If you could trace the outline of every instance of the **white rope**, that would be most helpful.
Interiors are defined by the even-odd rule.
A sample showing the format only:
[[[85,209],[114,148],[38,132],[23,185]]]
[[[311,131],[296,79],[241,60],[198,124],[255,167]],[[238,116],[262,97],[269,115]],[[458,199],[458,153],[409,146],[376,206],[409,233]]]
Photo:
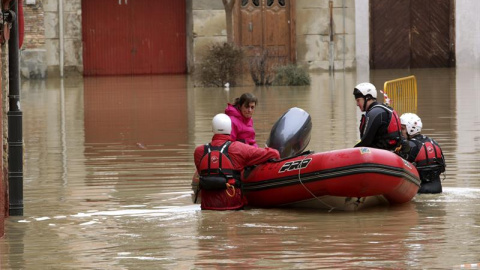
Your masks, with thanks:
[[[303,162],[310,154],[307,154],[302,160],[302,162],[300,163],[300,167],[298,171],[298,179],[299,181],[305,189],[306,190],[316,199],[322,204],[330,208],[331,209],[327,212],[330,212],[336,208],[324,202],[319,198],[312,192],[308,189],[302,181],[301,178],[301,169],[302,169],[301,165]]]

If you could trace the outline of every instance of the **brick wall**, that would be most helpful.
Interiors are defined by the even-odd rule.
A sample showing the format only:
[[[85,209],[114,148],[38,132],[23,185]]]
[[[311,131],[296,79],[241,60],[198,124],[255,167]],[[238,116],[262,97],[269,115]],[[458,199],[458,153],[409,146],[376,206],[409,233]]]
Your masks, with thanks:
[[[22,49],[37,49],[44,48],[45,42],[45,26],[44,21],[43,0],[36,0],[34,4],[26,4],[27,0],[23,0],[24,16],[24,40],[23,44]]]

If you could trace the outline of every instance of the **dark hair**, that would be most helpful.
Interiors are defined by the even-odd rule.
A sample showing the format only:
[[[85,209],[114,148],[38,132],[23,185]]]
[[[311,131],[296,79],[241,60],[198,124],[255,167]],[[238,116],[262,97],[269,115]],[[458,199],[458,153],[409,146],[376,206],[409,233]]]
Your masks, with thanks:
[[[253,94],[249,93],[244,93],[238,98],[236,98],[233,105],[238,108],[244,105],[245,104],[250,104],[251,102],[255,102],[253,103],[257,104],[257,99]]]

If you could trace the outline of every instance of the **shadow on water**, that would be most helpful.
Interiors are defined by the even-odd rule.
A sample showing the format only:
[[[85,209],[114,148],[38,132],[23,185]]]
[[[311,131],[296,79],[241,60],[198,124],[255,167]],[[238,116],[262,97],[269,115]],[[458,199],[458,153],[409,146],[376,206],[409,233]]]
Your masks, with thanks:
[[[312,118],[312,139],[307,149],[319,152],[351,147],[358,139],[358,121],[361,117],[352,97],[353,87],[358,83],[357,74],[346,72],[312,74],[312,85],[302,87],[276,87],[194,88],[186,76],[154,76],[51,79],[44,81],[24,81],[22,85],[22,109],[24,113],[25,164],[24,171],[24,217],[9,217],[6,221],[6,235],[0,242],[0,269],[206,269],[217,268],[332,269],[376,268],[407,269],[429,268],[452,269],[464,264],[480,262],[478,242],[480,233],[478,219],[480,188],[480,72],[473,70],[436,69],[432,70],[373,70],[368,74],[372,82],[381,89],[384,81],[414,74],[418,82],[418,112],[424,123],[424,133],[436,139],[444,149],[448,167],[443,193],[438,195],[417,195],[412,202],[403,205],[348,212],[296,209],[255,209],[231,212],[200,211],[199,206],[190,202],[190,183],[194,169],[192,153],[195,146],[208,142],[211,137],[211,118],[244,92],[252,92],[260,99],[254,117],[257,140],[261,145],[267,140],[272,124],[290,107],[299,107],[309,112]]]

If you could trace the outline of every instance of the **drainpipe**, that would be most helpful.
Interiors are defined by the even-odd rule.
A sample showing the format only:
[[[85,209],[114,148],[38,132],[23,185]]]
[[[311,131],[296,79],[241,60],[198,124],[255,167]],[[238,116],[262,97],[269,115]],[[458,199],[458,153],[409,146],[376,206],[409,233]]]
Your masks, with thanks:
[[[63,0],[59,0],[59,59],[60,63],[59,64],[60,73],[60,77],[64,77],[64,33],[63,14]]]
[[[343,43],[343,51],[342,49],[343,55],[343,68],[345,71],[346,57],[346,36],[347,38],[346,29],[346,5],[345,0],[343,0],[342,2],[342,6],[343,24],[343,36],[344,34]]]
[[[7,112],[8,124],[8,170],[9,192],[9,214],[12,216],[23,216],[23,149],[22,112],[20,109],[20,85],[19,52],[19,43],[18,16],[15,19],[12,23],[12,27],[10,31],[10,38],[8,42],[9,72],[9,111]],[[10,1],[10,9],[18,14],[18,0]]]
[[[330,72],[334,72],[334,38],[333,19],[333,1],[329,1],[329,7],[330,19],[329,26],[330,30],[329,37],[329,43],[330,61]]]

